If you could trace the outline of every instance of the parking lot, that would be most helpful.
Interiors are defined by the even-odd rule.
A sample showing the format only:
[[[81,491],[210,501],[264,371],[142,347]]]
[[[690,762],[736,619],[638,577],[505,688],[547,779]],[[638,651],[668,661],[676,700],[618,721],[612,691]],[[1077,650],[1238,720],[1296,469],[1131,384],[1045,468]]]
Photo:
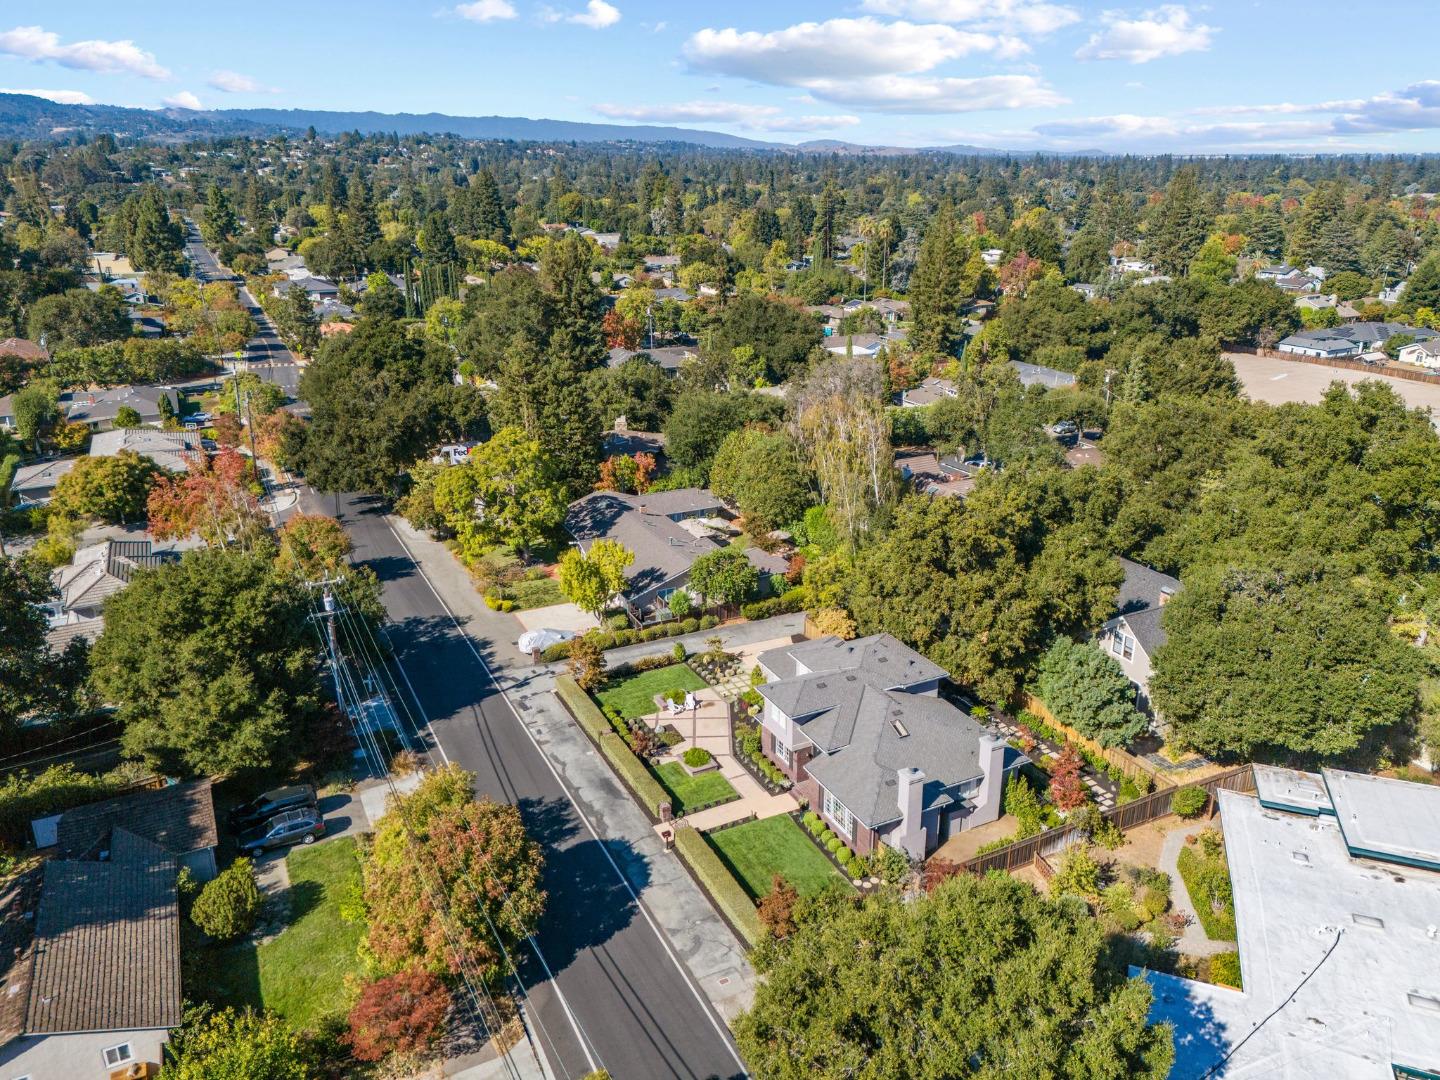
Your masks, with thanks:
[[[1391,386],[1412,407],[1429,408],[1440,418],[1440,384],[1422,383],[1387,376],[1379,372],[1370,373],[1317,364],[1263,357],[1250,354],[1233,353],[1227,354],[1233,362],[1244,391],[1252,400],[1274,404],[1291,402],[1318,403],[1331,383],[1337,380],[1352,384],[1365,380],[1380,380]]]

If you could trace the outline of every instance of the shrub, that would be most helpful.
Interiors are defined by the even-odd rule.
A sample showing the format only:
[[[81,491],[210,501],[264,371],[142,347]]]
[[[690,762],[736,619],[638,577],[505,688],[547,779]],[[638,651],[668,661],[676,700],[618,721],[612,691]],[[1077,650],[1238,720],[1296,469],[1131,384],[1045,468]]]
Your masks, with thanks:
[[[1098,895],[1100,883],[1100,869],[1086,845],[1076,845],[1066,850],[1061,859],[1060,865],[1050,883],[1051,894],[1056,896],[1070,894],[1089,900]]]
[[[1227,870],[1222,860],[1208,858],[1191,846],[1181,847],[1177,862],[1178,869],[1202,927],[1211,940],[1236,940],[1236,931],[1232,892]]]
[[[605,621],[605,624],[608,629],[615,631],[623,631],[630,628],[630,621],[628,615],[621,613],[609,616]]]
[[[858,879],[865,876],[865,866],[858,857],[851,853],[848,858],[843,860],[843,865],[849,875],[853,878]]]
[[[844,846],[842,841],[837,837],[833,836],[825,842],[825,846],[832,855],[837,854]]]
[[[741,616],[748,620],[756,621],[780,615],[794,613],[804,610],[808,594],[806,589],[798,587],[789,589],[777,596],[741,605]]]
[[[718,617],[711,615],[705,615],[699,619],[698,623],[697,630],[708,630],[718,626],[720,621]]]
[[[1236,951],[1215,954],[1210,958],[1209,973],[1211,982],[1243,990],[1240,960]]]
[[[1017,819],[1018,828],[1014,839],[1023,839],[1034,835],[1042,831],[1042,811],[1039,798],[1031,784],[1020,775],[1013,777],[1005,791],[1004,800],[1004,811]]]
[[[1054,763],[1051,772],[1050,796],[1053,803],[1062,811],[1076,810],[1088,800],[1087,790],[1080,776],[1081,758],[1075,746],[1067,743]]]
[[[366,1062],[378,1061],[392,1053],[408,1053],[427,1049],[438,1036],[451,1004],[450,992],[436,975],[420,969],[414,969],[380,979],[367,985],[349,1014],[349,1031],[343,1039],[356,1059]]]
[[[796,929],[793,917],[795,906],[799,899],[797,890],[780,874],[773,874],[771,890],[760,902],[757,913],[761,922],[773,937],[782,938],[790,936]]]
[[[569,642],[569,656],[568,671],[580,688],[587,691],[597,689],[605,679],[606,664],[600,648],[588,633]]]
[[[817,833],[822,824],[818,815],[813,811],[806,811],[802,818],[802,822],[809,831],[813,834]]]
[[[1172,812],[1183,818],[1190,819],[1199,816],[1204,810],[1208,802],[1208,793],[1201,787],[1185,787],[1178,790],[1172,795],[1171,806]]]
[[[683,643],[676,642],[672,649],[672,655],[674,662],[679,663],[684,662],[687,656],[687,651]]]
[[[754,903],[743,887],[728,870],[703,835],[695,829],[681,826],[675,829],[675,851],[695,875],[722,913],[749,944],[754,945],[762,939],[764,931]]]
[[[240,858],[214,879],[205,885],[192,905],[191,916],[193,922],[207,935],[218,940],[228,940],[249,932],[253,927],[264,899],[256,884],[250,859]]]
[[[683,763],[693,769],[707,765],[713,760],[713,756],[709,751],[699,747],[690,747],[682,754]]]
[[[909,857],[901,850],[883,844],[878,846],[872,857],[872,866],[876,874],[889,884],[898,886],[908,877],[911,869]]]

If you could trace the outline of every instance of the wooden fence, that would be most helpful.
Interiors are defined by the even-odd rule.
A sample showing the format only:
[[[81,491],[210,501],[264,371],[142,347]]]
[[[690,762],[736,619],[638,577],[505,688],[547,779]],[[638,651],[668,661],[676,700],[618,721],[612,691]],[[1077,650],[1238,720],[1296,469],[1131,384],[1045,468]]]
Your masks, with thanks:
[[[1175,793],[1189,787],[1202,788],[1210,797],[1209,807],[1214,806],[1214,793],[1220,789],[1253,792],[1255,787],[1251,766],[1245,765],[1198,782],[1177,787],[1160,788],[1151,794],[1104,812],[1102,816],[1124,832],[1169,814]],[[1012,871],[1032,864],[1038,857],[1048,860],[1081,840],[1082,836],[1077,826],[1061,825],[965,862],[962,869],[980,876],[991,870]]]
[[[1343,358],[1327,358],[1308,356],[1259,347],[1247,348],[1231,347],[1225,351],[1232,354],[1253,355],[1326,367],[1352,370],[1373,376],[1378,375],[1440,386],[1440,374],[1387,364],[1383,365],[1367,364],[1358,360]]]
[[[1125,775],[1133,779],[1146,778],[1155,789],[1174,785],[1174,781],[1136,756],[1117,748],[1108,748],[1055,718],[1042,701],[1033,695],[1026,694],[1025,708],[1034,713],[1050,728],[1117,768]]]

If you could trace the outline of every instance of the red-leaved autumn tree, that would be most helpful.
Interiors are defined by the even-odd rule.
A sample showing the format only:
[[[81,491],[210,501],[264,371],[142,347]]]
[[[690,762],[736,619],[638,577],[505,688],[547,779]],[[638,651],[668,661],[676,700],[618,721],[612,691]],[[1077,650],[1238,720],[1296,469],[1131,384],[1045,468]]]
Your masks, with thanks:
[[[617,309],[612,309],[602,317],[602,329],[607,347],[634,350],[640,347],[642,327],[639,322],[625,317]]]
[[[1079,752],[1073,743],[1067,743],[1055,762],[1051,771],[1050,796],[1055,806],[1062,811],[1074,810],[1085,804],[1087,797],[1086,789],[1080,775],[1081,759]]]
[[[367,984],[349,1015],[349,1033],[344,1037],[355,1059],[366,1062],[378,1061],[392,1053],[406,1053],[427,1049],[438,1036],[451,1005],[451,996],[443,982],[433,973],[420,969],[410,969]]]
[[[225,448],[212,457],[203,453],[186,454],[187,472],[161,478],[146,500],[150,534],[157,539],[175,539],[197,534],[208,544],[246,543],[264,530],[267,522],[249,486],[251,469],[249,460],[233,449]]]

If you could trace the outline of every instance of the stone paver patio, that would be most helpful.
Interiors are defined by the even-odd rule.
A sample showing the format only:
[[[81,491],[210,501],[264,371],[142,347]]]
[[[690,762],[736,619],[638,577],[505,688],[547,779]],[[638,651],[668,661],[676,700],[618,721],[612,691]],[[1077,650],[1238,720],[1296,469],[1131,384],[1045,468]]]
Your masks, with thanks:
[[[652,727],[670,723],[682,735],[683,741],[670,749],[661,761],[678,760],[686,749],[693,746],[708,750],[715,758],[721,773],[740,795],[739,799],[686,816],[686,821],[695,828],[704,831],[751,817],[762,819],[793,811],[799,804],[789,792],[773,796],[759,784],[733,755],[731,747],[729,709],[718,688],[708,687],[695,692],[696,708],[673,713],[667,710],[644,718]],[[666,826],[656,825],[657,834],[665,830]]]

